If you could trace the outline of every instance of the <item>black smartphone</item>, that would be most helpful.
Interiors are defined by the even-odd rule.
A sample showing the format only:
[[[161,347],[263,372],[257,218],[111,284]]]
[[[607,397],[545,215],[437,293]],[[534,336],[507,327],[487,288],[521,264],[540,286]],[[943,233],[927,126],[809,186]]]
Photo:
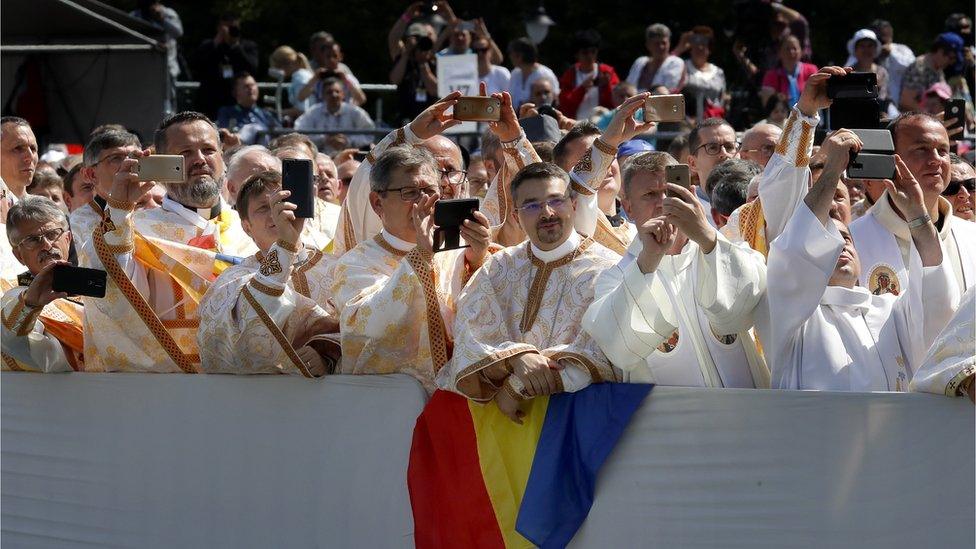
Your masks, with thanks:
[[[873,99],[878,97],[877,76],[874,72],[855,72],[842,76],[831,76],[827,82],[827,96],[831,99]]]
[[[847,176],[852,179],[880,180],[885,179],[894,180],[896,173],[896,168],[894,156],[886,154],[863,153],[859,153],[850,162],[847,169]]]
[[[436,251],[443,251],[467,247],[460,244],[460,227],[465,219],[474,220],[474,213],[479,207],[479,200],[475,198],[461,198],[463,199],[441,200],[437,201],[434,206],[434,221],[437,226]]]
[[[665,167],[665,171],[666,181],[683,187],[690,190],[691,185],[690,170],[688,165],[684,164],[678,164],[676,165],[670,165]],[[669,190],[665,193],[667,197],[681,198]]]
[[[65,264],[55,266],[52,270],[52,289],[56,292],[63,292],[73,296],[84,296],[102,298],[106,295],[107,273],[101,270],[78,267]]]
[[[282,189],[292,192],[287,201],[298,206],[295,212],[296,218],[314,218],[314,199],[316,195],[316,189],[313,174],[311,160],[303,159],[282,159]]]
[[[955,122],[950,126],[947,126],[947,131],[950,135],[950,140],[960,139],[963,135],[953,136],[952,132],[958,128],[964,127],[966,117],[965,104],[965,99],[950,99],[945,102],[944,119],[947,120],[955,118]]]

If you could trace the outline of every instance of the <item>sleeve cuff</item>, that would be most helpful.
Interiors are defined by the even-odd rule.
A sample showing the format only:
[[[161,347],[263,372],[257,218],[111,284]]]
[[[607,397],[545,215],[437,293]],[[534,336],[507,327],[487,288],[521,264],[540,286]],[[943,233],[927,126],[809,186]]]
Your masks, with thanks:
[[[629,298],[633,300],[652,331],[661,336],[667,337],[677,328],[666,321],[651,293],[651,289],[658,276],[657,272],[645,274],[641,272],[636,260],[623,268],[624,274],[623,283]]]
[[[275,243],[261,262],[258,274],[254,278],[255,282],[269,288],[279,289],[283,289],[287,283],[292,271],[292,267],[297,258],[297,253],[287,249],[280,243]]]

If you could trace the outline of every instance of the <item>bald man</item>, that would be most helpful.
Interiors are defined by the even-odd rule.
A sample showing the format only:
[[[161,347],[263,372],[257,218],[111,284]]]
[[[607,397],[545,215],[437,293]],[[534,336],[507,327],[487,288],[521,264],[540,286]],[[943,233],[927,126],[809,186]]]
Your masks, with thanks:
[[[253,175],[269,171],[281,172],[281,161],[273,155],[263,145],[250,145],[242,148],[232,155],[227,165],[226,178],[222,193],[226,201],[232,205],[236,204],[237,196],[245,181]]]
[[[740,158],[753,161],[764,168],[771,157],[782,134],[782,129],[777,126],[766,123],[761,123],[754,126],[743,134],[740,149]]]
[[[430,151],[435,158],[441,171],[439,186],[442,199],[462,198],[467,195],[465,187],[466,175],[460,150],[451,140],[441,135],[443,131],[460,123],[445,112],[455,104],[461,92],[455,92],[443,98],[426,109],[409,124],[392,132],[377,144],[359,167],[350,184],[343,203],[336,235],[335,254],[340,255],[353,248],[359,243],[374,237],[383,229],[382,221],[369,205],[370,176],[375,160],[390,148],[400,146],[422,147]]]

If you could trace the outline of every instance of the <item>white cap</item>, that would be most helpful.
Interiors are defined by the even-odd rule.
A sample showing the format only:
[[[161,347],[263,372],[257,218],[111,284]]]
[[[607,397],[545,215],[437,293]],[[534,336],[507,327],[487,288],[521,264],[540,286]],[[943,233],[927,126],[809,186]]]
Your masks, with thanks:
[[[854,50],[856,43],[862,40],[869,39],[875,42],[878,52],[880,52],[882,45],[873,30],[861,28],[860,30],[856,31],[852,38],[848,41],[847,46],[848,53],[852,58],[854,55]]]

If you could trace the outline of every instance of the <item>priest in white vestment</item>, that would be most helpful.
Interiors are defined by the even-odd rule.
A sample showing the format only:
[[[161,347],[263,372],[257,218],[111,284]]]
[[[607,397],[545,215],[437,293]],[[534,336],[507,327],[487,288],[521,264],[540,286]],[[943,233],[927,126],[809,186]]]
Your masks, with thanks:
[[[303,244],[305,219],[294,219],[295,204],[286,202],[290,192],[281,190],[281,175],[276,172],[265,172],[250,177],[239,190],[237,204],[243,227],[260,249],[257,254],[224,271],[205,295],[199,306],[200,326],[197,335],[203,372],[212,373],[252,374],[281,373],[313,377],[335,372],[338,355],[338,336],[327,337],[339,330],[329,294],[333,256]]]
[[[84,369],[82,320],[85,313],[80,301],[52,289],[53,269],[58,265],[66,265],[71,236],[66,215],[55,203],[44,197],[28,195],[12,206],[7,216],[6,234],[1,237],[11,243],[13,255],[29,268],[19,285],[5,290],[2,299],[2,336],[0,342],[2,349],[2,366],[3,370],[43,372],[67,372]]]
[[[383,230],[383,223],[371,206],[371,173],[378,158],[390,148],[399,146],[422,147],[428,149],[438,162],[440,196],[445,199],[466,197],[464,186],[466,179],[460,148],[440,133],[462,122],[445,113],[455,104],[461,92],[453,92],[433,104],[420,114],[409,124],[390,133],[374,146],[354,175],[342,205],[336,235],[335,254],[342,255],[360,243],[368,241]]]
[[[769,373],[750,332],[767,282],[763,256],[743,243],[732,244],[709,224],[707,214],[691,190],[666,182],[665,168],[678,162],[665,152],[644,152],[630,158],[624,172],[624,208],[638,228],[638,234],[622,259],[596,279],[597,300],[590,306],[582,323],[617,368],[624,370],[629,381],[678,386],[765,388],[769,386]]]
[[[592,339],[581,329],[580,318],[594,298],[594,278],[617,260],[616,254],[575,231],[573,222],[576,205],[568,174],[554,164],[541,162],[527,166],[515,175],[511,189],[519,221],[529,241],[493,254],[470,281],[458,302],[454,333],[456,337],[454,354],[448,376],[441,381],[451,389],[479,402],[495,401],[503,413],[516,422],[521,422],[520,402],[533,397],[560,392],[575,392],[595,382],[619,381],[620,377]]]
[[[850,151],[860,150],[861,142],[851,131],[841,130],[831,135],[821,148],[827,158],[824,171],[796,209],[782,233],[772,243],[769,255],[767,295],[770,319],[760,334],[771,370],[773,388],[851,391],[907,391],[914,372],[918,369],[924,353],[951,316],[960,295],[935,227],[928,216],[922,188],[900,159],[895,183],[886,182],[888,196],[911,220],[912,243],[906,290],[898,293],[875,293],[858,284],[861,268],[860,251],[844,224],[828,216],[839,179],[848,162]]]
[[[490,235],[487,220],[479,211],[474,214],[477,221],[466,220],[460,234],[471,247],[434,253],[433,207],[439,196],[439,165],[427,148],[393,146],[380,156],[371,170],[370,206],[382,222],[382,230],[340,257],[335,267],[331,292],[340,320],[340,332],[343,355],[341,373],[356,374],[405,373],[417,378],[430,393],[435,389],[434,378],[451,356],[455,301],[462,287],[484,261],[488,252]]]
[[[256,252],[257,248],[243,230],[237,213],[222,201],[219,192],[224,171],[217,129],[209,119],[197,112],[177,113],[163,121],[155,135],[155,150],[161,154],[180,154],[185,157],[186,182],[165,184],[166,195],[160,208],[135,211],[136,205],[155,185],[151,182],[140,182],[136,172],[139,158],[149,154],[148,149],[122,161],[108,197],[106,219],[96,228],[81,257],[92,260],[86,266],[106,270],[110,279],[105,299],[86,298],[85,339],[86,369],[90,371],[199,372],[199,354],[196,337],[199,320],[197,309],[198,302],[222,269]]]
[[[913,377],[910,386],[912,391],[940,394],[952,397],[959,396],[967,396],[972,402],[976,402],[976,388],[973,383],[976,379],[976,314],[976,288],[970,288],[963,296],[955,314],[948,324],[930,347],[920,367]]]

